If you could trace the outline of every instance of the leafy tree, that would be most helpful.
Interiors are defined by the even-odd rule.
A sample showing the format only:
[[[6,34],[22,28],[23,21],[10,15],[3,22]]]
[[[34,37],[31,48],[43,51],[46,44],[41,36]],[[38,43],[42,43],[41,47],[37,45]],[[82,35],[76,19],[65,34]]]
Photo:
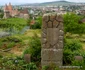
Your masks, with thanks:
[[[81,20],[82,16],[77,15],[73,13],[68,13],[63,16],[64,20],[64,29],[65,33],[70,32],[70,33],[79,34],[84,34],[85,32],[85,24],[79,24],[79,20]]]
[[[2,12],[0,15],[0,18],[3,18],[4,14]]]
[[[35,19],[35,23],[34,24],[30,26],[32,30],[33,29],[41,29],[42,23],[42,17],[40,16]]]

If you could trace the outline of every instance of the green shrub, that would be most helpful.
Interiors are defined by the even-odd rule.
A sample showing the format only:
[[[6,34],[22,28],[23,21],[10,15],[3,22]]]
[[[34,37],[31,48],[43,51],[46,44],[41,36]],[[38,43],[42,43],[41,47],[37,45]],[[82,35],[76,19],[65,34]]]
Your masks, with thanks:
[[[9,18],[7,19],[1,19],[0,22],[0,28],[6,30],[11,31],[9,32],[16,31],[20,31],[26,26],[27,26],[26,20],[22,18]]]
[[[25,63],[23,58],[21,57],[16,57],[14,58],[10,57],[12,58],[7,57],[3,57],[5,58],[0,59],[0,66],[2,70],[38,70],[37,66],[32,62],[30,63]]]
[[[23,65],[25,69],[26,70],[38,70],[37,66],[33,63],[28,63],[30,64]]]
[[[27,53],[31,54],[31,60],[34,62],[38,62],[36,61],[40,62],[41,58],[41,43],[40,39],[37,34],[33,34],[35,35],[30,39],[29,44],[29,45],[24,52],[24,54],[28,54]]]
[[[22,42],[22,39],[18,37],[10,36],[8,37],[1,38],[1,40],[0,41],[5,42],[13,42],[17,43],[18,42]]]
[[[8,44],[7,47],[7,48],[11,48],[15,46],[15,44],[16,43],[12,42]]]
[[[29,51],[29,47],[26,47],[26,48],[23,53],[23,55],[26,54],[31,53]]]
[[[41,24],[38,22],[37,22],[33,25],[31,25],[31,29],[41,29]]]
[[[63,18],[64,18],[64,32],[67,33],[67,32],[75,34],[84,34],[85,32],[85,24],[81,23],[83,24],[79,24],[79,22],[82,18],[84,16],[80,16],[73,13],[68,13],[66,14],[65,14]]]
[[[59,67],[54,64],[49,64],[51,65],[44,66],[43,65],[42,70],[60,70]]]
[[[82,48],[82,45],[76,40],[67,40],[64,45],[64,49],[70,49],[72,51],[76,51]]]
[[[42,23],[42,16],[40,16],[35,19],[35,23],[32,25],[30,25],[30,28],[33,29],[41,29]]]
[[[72,64],[72,61],[74,61],[74,56],[78,55],[82,55],[81,54],[80,50],[82,50],[82,46],[78,41],[74,40],[69,40],[65,39],[64,42],[65,40],[64,45],[64,51],[63,56],[64,54],[63,59],[64,64]]]
[[[72,63],[73,66],[82,66],[84,62],[85,61],[82,61],[74,60]]]

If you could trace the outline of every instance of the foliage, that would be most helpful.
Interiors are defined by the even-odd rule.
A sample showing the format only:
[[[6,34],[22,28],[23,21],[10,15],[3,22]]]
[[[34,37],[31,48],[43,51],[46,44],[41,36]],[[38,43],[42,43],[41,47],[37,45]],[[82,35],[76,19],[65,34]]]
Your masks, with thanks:
[[[5,13],[1,13],[0,16],[0,18],[3,18],[4,14]]]
[[[71,64],[74,59],[74,56],[79,55],[81,55],[80,50],[82,50],[82,46],[78,41],[74,40],[69,40],[65,39],[64,46],[64,51],[63,55],[64,53],[63,60],[64,64]]]
[[[8,70],[38,70],[37,67],[33,62],[29,63],[25,63],[25,62],[22,57],[17,57],[13,58],[11,57],[12,58],[6,57],[5,57],[1,59],[0,58],[1,62],[0,60],[0,65],[1,69]]]
[[[14,47],[16,45],[18,44],[16,43],[20,43],[20,45],[22,45],[21,42],[22,44],[22,39],[17,37],[11,36],[8,37],[0,38],[0,49],[6,49]]]
[[[8,47],[6,48],[11,48],[15,46],[15,44],[16,43],[12,42],[6,46]]]
[[[26,70],[38,70],[37,66],[33,63],[30,63],[26,65]]]
[[[30,26],[31,20],[32,19],[27,19],[27,25]]]
[[[43,65],[42,70],[60,70],[59,67],[58,67],[54,64],[49,64],[51,65],[44,66]]]
[[[26,20],[21,18],[9,18],[7,19],[1,19],[0,22],[0,28],[11,31],[16,30],[20,30],[25,26],[27,25]]]
[[[84,16],[80,16],[73,13],[68,13],[63,16],[64,20],[64,31],[67,32],[73,33],[76,34],[84,34],[85,33],[85,29],[83,28],[85,28],[85,24],[81,23],[83,24],[79,24],[79,22],[83,17]]]
[[[73,66],[82,66],[84,62],[83,63],[83,59],[82,61],[74,60],[72,63]]]
[[[30,25],[30,28],[33,29],[41,29],[42,23],[42,17],[40,16],[35,19],[35,23],[32,25]]]
[[[24,52],[24,54],[28,54],[27,53],[31,54],[31,58],[33,58],[31,60],[35,62],[39,61],[37,62],[39,62],[41,57],[41,43],[40,39],[36,33],[35,33],[31,40],[30,39],[29,45]]]

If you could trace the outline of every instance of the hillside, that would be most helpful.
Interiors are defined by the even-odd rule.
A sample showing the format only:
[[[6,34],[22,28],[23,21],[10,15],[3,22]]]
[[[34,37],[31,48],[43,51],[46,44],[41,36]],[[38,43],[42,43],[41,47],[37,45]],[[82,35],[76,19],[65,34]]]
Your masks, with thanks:
[[[74,5],[76,3],[65,1],[52,1],[54,2],[49,2],[38,4],[41,5],[45,5],[43,6],[50,5],[55,5],[53,6],[57,5],[59,6],[60,5]]]
[[[65,1],[54,1],[50,2],[38,3],[27,4],[23,4],[23,5],[34,6],[56,6],[65,5],[63,6],[73,5],[77,4],[77,3]]]

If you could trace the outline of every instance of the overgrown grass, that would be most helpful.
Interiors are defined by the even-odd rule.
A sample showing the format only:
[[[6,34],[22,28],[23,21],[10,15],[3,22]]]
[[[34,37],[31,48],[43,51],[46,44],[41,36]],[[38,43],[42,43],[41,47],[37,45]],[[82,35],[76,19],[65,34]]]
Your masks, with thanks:
[[[0,22],[0,29],[7,30],[13,31],[12,30],[12,29],[17,30],[21,30],[25,25],[26,27],[27,23],[25,19],[19,18],[9,18],[7,19],[1,19]]]

